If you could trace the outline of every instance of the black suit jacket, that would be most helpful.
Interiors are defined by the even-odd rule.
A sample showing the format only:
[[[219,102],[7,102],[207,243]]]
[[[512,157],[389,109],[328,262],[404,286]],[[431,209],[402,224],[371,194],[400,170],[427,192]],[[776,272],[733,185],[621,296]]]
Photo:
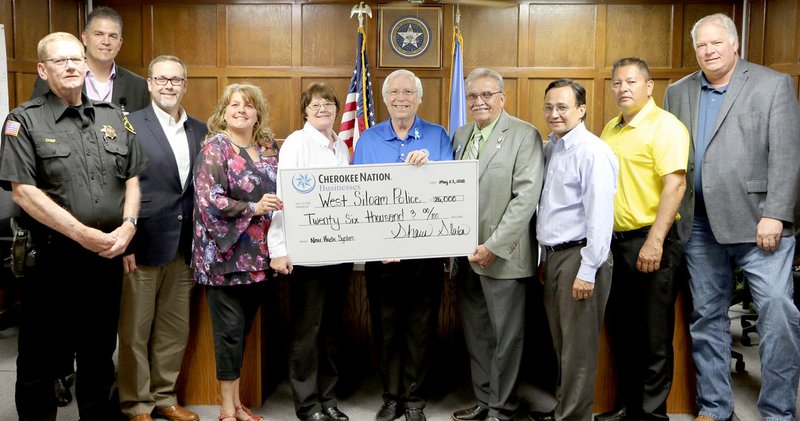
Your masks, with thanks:
[[[113,82],[113,86],[111,102],[122,107],[125,111],[130,112],[137,111],[146,107],[150,104],[150,98],[146,80],[142,77],[120,66],[116,65],[116,75]],[[31,99],[35,98],[44,94],[49,91],[49,87],[46,81],[37,77]],[[84,83],[83,91],[86,92],[86,87]]]
[[[191,173],[197,153],[207,132],[206,124],[190,116],[186,120],[184,124],[189,145],[190,163],[190,173],[185,185],[181,185],[177,164],[171,147],[151,104],[139,111],[131,113],[128,117],[136,132],[139,142],[151,163],[139,176],[142,196],[137,232],[128,251],[134,251],[137,263],[152,266],[164,265],[171,262],[180,246],[188,263],[191,253],[193,202],[193,185]]]

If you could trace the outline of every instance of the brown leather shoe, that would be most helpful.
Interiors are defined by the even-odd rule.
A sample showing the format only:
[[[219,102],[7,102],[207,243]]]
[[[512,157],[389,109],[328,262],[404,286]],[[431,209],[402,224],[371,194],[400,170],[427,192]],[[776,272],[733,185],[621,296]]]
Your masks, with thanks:
[[[142,413],[129,418],[130,421],[153,421],[151,414],[147,413]]]
[[[176,404],[171,406],[162,408],[156,408],[156,413],[172,421],[199,421],[199,416],[195,413],[179,405]]]

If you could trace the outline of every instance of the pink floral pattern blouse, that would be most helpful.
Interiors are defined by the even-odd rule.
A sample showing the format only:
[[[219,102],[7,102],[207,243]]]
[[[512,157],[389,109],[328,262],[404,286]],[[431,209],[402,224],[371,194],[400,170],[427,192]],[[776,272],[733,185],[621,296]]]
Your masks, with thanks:
[[[269,147],[258,146],[260,160],[254,161],[243,151],[241,155],[234,149],[229,138],[223,134],[217,134],[205,140],[194,167],[195,204],[194,215],[193,263],[196,283],[213,286],[239,285],[259,282],[267,279],[269,268],[269,253],[267,245],[267,233],[270,226],[271,212],[260,216],[255,216],[255,204],[264,194],[276,192],[278,145],[272,140]]]

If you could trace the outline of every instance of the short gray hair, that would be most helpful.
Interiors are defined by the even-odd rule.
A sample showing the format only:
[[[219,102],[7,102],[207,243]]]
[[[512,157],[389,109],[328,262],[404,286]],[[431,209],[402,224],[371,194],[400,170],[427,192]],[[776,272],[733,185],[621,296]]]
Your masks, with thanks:
[[[185,64],[177,57],[172,55],[160,55],[152,60],[149,65],[148,70],[148,77],[153,77],[153,69],[156,63],[165,62],[169,61],[177,63],[182,67],[184,79],[188,78],[187,68]]]
[[[398,69],[389,74],[384,81],[382,87],[382,96],[385,98],[388,94],[388,85],[390,81],[398,77],[403,76],[407,77],[414,80],[416,87],[419,100],[421,100],[423,96],[423,89],[421,81],[414,73],[408,70],[404,69]]]
[[[693,46],[695,49],[697,33],[701,26],[708,24],[713,24],[723,29],[726,33],[728,37],[728,40],[731,44],[739,42],[738,37],[738,32],[734,22],[731,18],[723,13],[714,13],[716,14],[709,15],[702,18],[695,23],[691,31]]]
[[[465,81],[465,86],[467,86],[474,80],[480,78],[489,77],[495,79],[497,86],[498,92],[504,92],[504,82],[502,76],[497,72],[493,70],[486,68],[476,68],[470,72]]]

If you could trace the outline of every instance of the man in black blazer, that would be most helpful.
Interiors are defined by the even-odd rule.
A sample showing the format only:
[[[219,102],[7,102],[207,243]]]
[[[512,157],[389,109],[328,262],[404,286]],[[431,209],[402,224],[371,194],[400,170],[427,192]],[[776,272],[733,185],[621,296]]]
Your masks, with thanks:
[[[138,139],[150,161],[150,165],[140,176],[142,196],[136,235],[123,259],[125,272],[119,326],[119,391],[121,411],[133,421],[150,421],[153,409],[162,417],[176,421],[190,421],[199,419],[197,415],[178,405],[175,389],[189,332],[190,294],[195,281],[189,265],[191,250],[193,202],[193,186],[191,172],[196,154],[207,131],[206,124],[186,114],[180,104],[187,88],[186,67],[176,56],[159,56],[150,63],[147,81],[152,100],[151,105],[128,116],[136,131]]]
[[[123,25],[120,15],[114,10],[108,7],[101,6],[93,9],[89,15],[81,38],[86,49],[87,67],[86,81],[84,85],[84,91],[91,100],[109,102],[119,105],[126,112],[134,112],[147,106],[150,102],[147,84],[144,78],[122,67],[115,64],[115,58],[119,52],[123,41],[122,34]],[[31,99],[40,96],[50,90],[47,84],[42,78],[37,78]]]

